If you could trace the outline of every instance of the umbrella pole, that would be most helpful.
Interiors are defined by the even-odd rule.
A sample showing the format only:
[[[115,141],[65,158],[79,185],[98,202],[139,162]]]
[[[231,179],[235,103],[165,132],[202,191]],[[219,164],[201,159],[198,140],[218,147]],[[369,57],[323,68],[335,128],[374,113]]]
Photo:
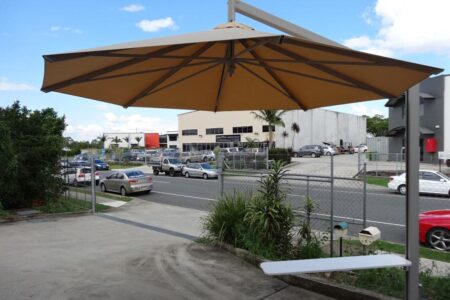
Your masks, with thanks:
[[[234,22],[235,20],[235,0],[228,0],[228,22]]]
[[[406,199],[406,257],[411,263],[406,273],[406,299],[419,299],[419,240],[418,242],[419,232],[418,218],[419,210],[419,121],[419,105],[420,101],[419,90],[419,83],[408,90],[406,94],[407,121],[406,132],[407,147],[406,152],[406,184],[407,188]]]

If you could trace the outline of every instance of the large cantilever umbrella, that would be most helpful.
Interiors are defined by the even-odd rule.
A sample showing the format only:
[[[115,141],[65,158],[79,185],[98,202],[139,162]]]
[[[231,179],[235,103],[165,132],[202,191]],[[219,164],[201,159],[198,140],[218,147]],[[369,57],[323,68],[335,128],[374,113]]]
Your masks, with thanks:
[[[42,90],[46,92],[52,91],[89,98],[128,107],[151,107],[222,111],[262,109],[305,109],[376,99],[397,97],[407,89],[434,73],[440,73],[440,69],[360,52],[322,41],[256,31],[242,24],[230,22],[209,31],[133,42],[62,54],[45,55],[45,75]]]

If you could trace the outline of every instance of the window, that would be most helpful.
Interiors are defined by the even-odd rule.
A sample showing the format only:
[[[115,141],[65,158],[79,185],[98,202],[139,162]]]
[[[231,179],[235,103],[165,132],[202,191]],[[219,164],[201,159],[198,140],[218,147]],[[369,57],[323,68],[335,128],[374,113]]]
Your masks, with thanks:
[[[197,135],[198,133],[197,129],[185,129],[187,130],[182,130],[182,135],[185,136]]]
[[[262,128],[262,132],[269,132],[269,125],[263,125]],[[274,125],[270,126],[272,127],[272,132],[275,132],[275,127]]]
[[[443,178],[438,175],[434,173],[428,172],[423,172],[423,180],[435,181],[439,181]]]
[[[253,131],[253,127],[251,126],[243,126],[241,127],[233,127],[233,133],[252,133]]]
[[[169,135],[169,141],[177,141],[177,135]]]
[[[223,128],[207,128],[206,130],[206,134],[208,135],[219,134],[223,134]]]

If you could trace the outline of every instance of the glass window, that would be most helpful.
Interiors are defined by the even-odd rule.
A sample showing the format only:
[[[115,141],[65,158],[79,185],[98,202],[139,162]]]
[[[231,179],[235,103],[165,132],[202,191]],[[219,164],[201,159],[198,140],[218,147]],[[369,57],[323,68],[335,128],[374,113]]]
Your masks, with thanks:
[[[129,171],[124,174],[126,174],[128,178],[138,177],[140,176],[144,176],[145,174],[141,171]]]
[[[262,127],[262,131],[265,132],[269,132],[269,125],[263,125]],[[272,127],[272,132],[275,132],[275,127],[274,125],[270,126]]]
[[[187,130],[182,130],[182,134],[183,136],[196,135],[198,134],[198,130],[196,129],[185,129]]]
[[[437,175],[437,174],[429,172],[423,172],[423,180],[436,181],[440,181],[441,177],[442,176]]]
[[[243,126],[239,127],[233,127],[233,133],[252,133],[253,131],[253,126]]]
[[[117,175],[117,179],[124,179],[124,174],[122,173],[118,173]]]
[[[219,134],[223,134],[223,128],[207,128],[206,130],[206,134],[208,135]]]

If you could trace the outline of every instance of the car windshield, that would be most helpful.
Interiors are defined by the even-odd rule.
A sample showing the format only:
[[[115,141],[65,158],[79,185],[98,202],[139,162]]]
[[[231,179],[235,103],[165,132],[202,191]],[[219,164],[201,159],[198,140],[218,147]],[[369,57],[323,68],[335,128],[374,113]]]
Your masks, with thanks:
[[[445,178],[445,179],[450,181],[450,177],[449,177],[446,175],[440,172],[436,172],[436,174],[440,175],[441,177]]]
[[[168,159],[171,164],[181,164],[181,161],[179,159],[175,159],[171,158],[172,159]]]
[[[96,161],[95,159],[95,163],[100,163],[98,164],[103,163],[105,163],[101,160],[97,159]]]
[[[201,166],[203,169],[213,169],[211,165],[207,163],[202,163]]]
[[[126,174],[128,178],[138,177],[142,176],[146,176],[145,175],[142,171],[128,171],[124,174]]]

